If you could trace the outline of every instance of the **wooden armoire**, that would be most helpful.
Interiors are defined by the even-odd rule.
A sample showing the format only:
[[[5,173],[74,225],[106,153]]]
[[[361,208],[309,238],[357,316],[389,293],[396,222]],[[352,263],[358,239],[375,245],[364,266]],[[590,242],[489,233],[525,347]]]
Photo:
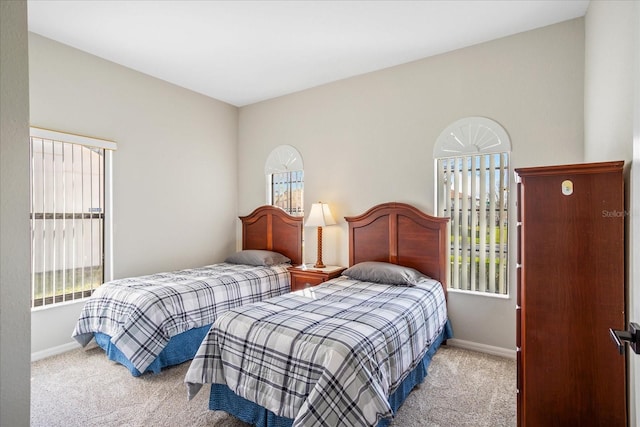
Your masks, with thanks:
[[[519,427],[582,426],[626,427],[627,413],[625,357],[620,354],[609,333],[609,328],[625,330],[625,246],[623,161],[515,169],[518,184],[517,217],[518,247],[516,320],[517,324],[517,418]]]

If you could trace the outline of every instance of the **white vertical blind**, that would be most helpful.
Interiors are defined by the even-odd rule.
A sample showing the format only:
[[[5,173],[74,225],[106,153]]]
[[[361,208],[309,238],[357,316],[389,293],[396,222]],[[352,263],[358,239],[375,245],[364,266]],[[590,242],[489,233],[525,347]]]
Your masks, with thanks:
[[[303,201],[304,173],[300,170],[296,171],[291,171],[275,173],[271,174],[271,204],[281,208],[291,215],[300,216],[304,216]]]
[[[31,268],[32,306],[37,307],[80,298],[90,295],[93,290],[103,282],[105,191],[105,155],[108,150],[115,148],[115,143],[108,141],[40,129],[32,127],[30,142],[31,164]]]
[[[474,254],[478,253],[479,243],[475,237],[480,235],[480,229],[477,221],[470,221],[470,243],[471,241],[470,249],[470,253]],[[469,200],[475,200],[479,197],[478,190],[480,187],[481,181],[477,174],[470,174],[471,178],[471,184],[469,188],[470,192]],[[475,265],[475,254],[471,260],[470,258],[471,266],[470,266],[471,274],[470,283],[477,283],[479,275],[479,273],[476,269],[471,267]],[[470,169],[473,170],[480,168],[480,160],[479,156],[474,156],[470,158]]]
[[[508,170],[508,155],[506,155],[500,156],[500,166],[499,201],[498,206],[503,207],[499,211],[500,218],[499,219],[500,228],[498,229],[499,233],[499,254],[500,256],[499,265],[504,267],[504,271],[500,271],[497,294],[507,294],[507,273],[508,275],[507,264],[508,210],[508,179],[509,175]]]
[[[507,255],[508,198],[508,153],[470,156],[437,159],[438,187],[438,215],[451,217],[451,270],[450,287],[456,289],[506,295]]]

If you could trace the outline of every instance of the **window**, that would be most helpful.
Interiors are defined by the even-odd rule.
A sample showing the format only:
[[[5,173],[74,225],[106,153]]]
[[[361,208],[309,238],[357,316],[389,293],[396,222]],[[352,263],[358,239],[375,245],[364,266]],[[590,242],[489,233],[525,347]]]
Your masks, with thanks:
[[[303,216],[303,206],[302,202],[303,190],[303,170],[275,173],[271,175],[271,204],[279,207],[283,209],[291,215],[299,216]]]
[[[110,247],[110,229],[108,220],[110,180],[110,153],[116,146],[113,142],[36,128],[31,128],[30,147],[30,185],[31,269],[32,308],[88,297],[111,274],[105,267],[110,260],[104,258]]]
[[[265,165],[265,172],[267,179],[267,203],[276,206],[280,207],[291,215],[300,216],[304,215],[303,201],[304,177],[302,158],[298,152],[294,147],[287,145],[282,145],[275,148],[270,154]]]
[[[434,150],[436,177],[436,206],[438,215],[450,217],[450,266],[449,289],[503,295],[508,293],[507,281],[508,275],[508,189],[510,141],[504,129],[494,121],[479,117],[471,117],[456,121],[442,132],[437,141]]]

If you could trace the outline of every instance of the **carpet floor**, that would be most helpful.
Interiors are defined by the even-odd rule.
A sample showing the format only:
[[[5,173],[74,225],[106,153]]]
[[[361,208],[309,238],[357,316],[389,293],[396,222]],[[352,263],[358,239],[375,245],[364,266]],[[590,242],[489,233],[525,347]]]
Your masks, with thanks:
[[[194,399],[188,402],[186,388],[183,382],[189,363],[169,368],[156,375],[147,374],[137,378],[132,377],[127,369],[108,360],[100,348],[80,349],[34,362],[31,368],[31,427],[103,426],[178,427],[184,426],[247,427],[244,423],[223,412],[208,410],[208,387],[204,387]],[[516,361],[444,345],[434,357],[425,381],[413,390],[396,415],[391,425],[395,427],[416,427],[420,426],[439,427],[512,427],[516,425]]]

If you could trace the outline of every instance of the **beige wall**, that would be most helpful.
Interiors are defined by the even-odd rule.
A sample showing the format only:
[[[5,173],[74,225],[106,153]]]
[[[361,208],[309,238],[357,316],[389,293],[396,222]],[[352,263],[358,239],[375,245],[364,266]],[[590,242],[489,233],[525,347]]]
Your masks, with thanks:
[[[27,21],[27,5],[25,1],[1,2],[0,3],[0,225],[0,426],[29,426],[30,372],[29,358],[30,350],[29,335],[30,331],[29,288],[29,206],[28,146],[25,142],[28,138],[29,104]]]
[[[238,111],[235,107],[104,60],[35,34],[29,34],[30,121],[35,126],[115,140],[119,146],[113,157],[113,229],[114,277],[118,278],[204,265],[221,260],[236,247],[234,228],[237,221],[237,137]],[[70,337],[82,304],[33,311],[32,353],[73,342]],[[53,322],[58,325],[53,331],[48,326]],[[25,157],[24,168],[29,167]]]
[[[578,19],[497,40],[438,56],[341,81],[241,108],[239,140],[239,211],[243,212],[265,202],[263,165],[271,150],[279,144],[291,144],[301,152],[305,167],[305,209],[318,200],[329,203],[340,225],[324,228],[324,262],[346,265],[348,261],[347,227],[342,217],[362,213],[374,204],[390,201],[408,202],[432,214],[434,206],[432,150],[439,133],[453,121],[466,116],[484,116],[499,122],[509,133],[512,143],[512,167],[579,162],[583,160],[583,105],[584,21]],[[515,307],[513,287],[515,282],[515,253],[511,250],[511,298],[502,299],[450,293],[449,305],[456,338],[486,350],[515,349]],[[316,239],[313,230],[306,230],[306,262],[314,262]],[[515,248],[515,235],[512,231],[510,245]],[[514,218],[511,214],[511,230],[515,230]]]
[[[640,2],[620,1],[591,1],[585,19],[585,155],[586,161],[625,160],[628,167],[626,176],[627,202],[628,300],[627,321],[640,323],[640,172],[638,163],[640,159]],[[630,352],[629,360],[630,396],[630,426],[640,425],[640,416],[638,409],[640,402],[640,370],[639,357]]]
[[[634,45],[634,3],[629,1],[618,1],[613,0],[605,2],[592,0],[585,18],[585,100],[584,104],[585,124],[585,161],[632,160],[633,103],[633,92],[634,72],[633,67]]]

